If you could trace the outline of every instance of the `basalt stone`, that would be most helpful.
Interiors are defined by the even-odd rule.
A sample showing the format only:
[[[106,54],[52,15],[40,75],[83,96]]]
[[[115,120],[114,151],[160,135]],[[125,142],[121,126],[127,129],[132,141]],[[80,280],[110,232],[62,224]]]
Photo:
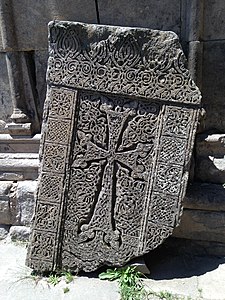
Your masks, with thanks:
[[[41,150],[41,164],[32,234],[26,264],[39,271],[47,271],[62,269],[93,271],[102,265],[120,266],[158,246],[168,237],[179,222],[182,209],[182,202],[188,177],[188,171],[197,123],[201,96],[185,66],[185,58],[175,33],[147,29],[107,26],[68,22],[52,22],[49,26],[49,38],[50,48],[47,77],[48,89],[43,118]]]
[[[66,2],[59,0],[50,1],[42,0],[35,1],[31,0],[22,1],[12,0],[10,2],[7,0],[1,0],[1,21],[3,25],[2,29],[7,31],[7,37],[2,34],[0,44],[0,50],[17,50],[21,51],[40,50],[46,50],[48,41],[47,36],[47,25],[52,19],[61,20],[65,19],[71,20],[76,19],[77,21],[88,22],[97,22],[96,8],[95,1],[91,0],[67,0]],[[13,35],[12,39],[7,38],[11,34]]]
[[[110,1],[98,0],[98,6],[100,22],[110,24],[124,26],[149,27],[153,29],[167,30],[171,30],[175,32],[179,35],[181,34],[181,27],[182,5],[181,1],[171,0],[157,1],[159,0],[144,0],[140,1],[132,0],[129,1],[129,6],[126,0],[116,0]]]

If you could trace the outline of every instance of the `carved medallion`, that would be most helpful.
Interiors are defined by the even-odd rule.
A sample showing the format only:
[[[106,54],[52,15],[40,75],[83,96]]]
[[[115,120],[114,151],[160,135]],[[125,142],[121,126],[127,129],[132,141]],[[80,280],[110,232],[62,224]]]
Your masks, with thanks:
[[[197,121],[201,96],[184,65],[185,61],[175,33],[143,29],[114,27],[67,22],[52,22],[50,26],[50,54],[48,64],[48,90],[42,131],[41,166],[36,201],[36,206],[31,241],[26,263],[33,268],[40,271],[63,269],[92,271],[104,264],[118,266],[157,247],[172,233],[173,229],[179,222],[182,209],[181,203],[185,192],[191,153]]]

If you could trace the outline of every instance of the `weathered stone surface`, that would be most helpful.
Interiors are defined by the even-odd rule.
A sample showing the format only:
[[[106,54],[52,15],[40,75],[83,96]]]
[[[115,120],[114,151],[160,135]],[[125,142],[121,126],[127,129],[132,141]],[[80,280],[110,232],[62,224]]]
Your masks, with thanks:
[[[220,133],[224,133],[225,123],[224,113],[225,91],[224,77],[225,71],[225,62],[224,58],[225,46],[225,40],[221,41],[214,41],[208,42],[203,44],[204,48],[203,56],[202,77],[202,92],[204,109],[206,110],[205,118],[201,121],[201,125],[200,127],[202,132]]]
[[[35,181],[31,181],[28,180],[24,181],[18,182],[17,191],[17,199],[19,211],[19,224],[21,225],[30,226],[31,224],[31,219],[33,215],[34,209],[34,195],[36,190],[37,182]]]
[[[212,134],[210,135],[204,134],[198,136],[196,146],[196,157],[195,176],[198,181],[216,183],[225,183],[225,134]]]
[[[10,181],[0,181],[0,224],[7,225],[20,225],[31,226],[31,219],[33,214],[34,208],[34,198],[37,182],[33,181],[26,180],[28,181],[21,181],[17,183]]]
[[[193,256],[193,254],[199,256],[203,255],[218,256],[225,256],[225,243],[210,241],[204,241],[191,239],[177,238],[173,237],[170,237],[165,241],[161,247],[161,250],[163,250],[167,253],[172,253],[178,255],[189,255]],[[186,230],[188,231],[188,227]]]
[[[181,205],[188,177],[188,170],[197,122],[201,95],[185,66],[185,59],[175,33],[143,29],[93,25],[67,22],[51,22],[50,27],[50,54],[48,64],[48,91],[44,117],[41,159],[42,160],[33,231],[27,262],[32,267],[39,270],[52,270],[59,267],[79,270],[92,271],[104,264],[113,265],[122,265],[135,256],[139,256],[158,246],[162,241],[172,233],[174,226],[178,224],[182,209]]]
[[[0,101],[1,105],[0,114],[0,120],[7,121],[9,121],[10,116],[12,113],[12,107],[10,91],[9,84],[7,68],[6,63],[6,54],[4,53],[0,53],[0,68],[1,72],[0,77]],[[0,127],[0,133],[3,132],[4,132],[4,126]]]
[[[189,239],[199,240],[206,241],[212,241],[216,242],[225,243],[225,234],[224,236],[225,228],[225,212],[216,212],[196,210],[184,210],[181,221],[180,225],[174,230],[173,235],[175,237],[179,237]]]
[[[12,182],[8,181],[4,181],[6,182],[1,182],[0,187],[0,224],[4,224],[4,225],[8,224],[12,224],[12,213],[10,203],[10,191],[12,187]]]
[[[195,210],[217,211],[221,211],[225,212],[225,188],[223,185],[202,183],[203,184],[197,183],[195,183],[188,186],[187,192],[185,196],[183,206],[184,204],[184,208]]]
[[[40,134],[37,134],[31,138],[25,137],[19,137],[12,136],[8,134],[0,134],[0,153],[38,153],[40,144]]]
[[[10,226],[8,225],[0,225],[0,240],[5,239],[7,236],[9,232]]]
[[[30,227],[22,226],[11,226],[9,232],[9,239],[11,239],[13,241],[28,241],[29,239],[30,231]]]
[[[154,29],[163,30],[171,30],[175,32],[180,36],[181,26],[181,18],[180,14],[181,10],[181,1],[171,0],[166,0],[162,1],[154,0],[149,1],[149,0],[138,1],[134,0],[129,1],[129,6],[126,0],[118,0],[110,1],[98,0],[98,4],[100,21],[103,24],[107,24],[125,26],[146,27]]]
[[[4,3],[11,6],[10,12],[13,14],[14,28],[10,28],[16,37],[18,45],[3,43],[3,50],[6,48],[16,50],[31,50],[38,49],[36,50],[47,49],[47,24],[52,20],[61,20],[65,19],[70,20],[75,20],[83,22],[97,22],[96,14],[95,1],[89,0],[67,0],[66,2],[58,0],[47,2],[44,0],[33,1],[33,0],[22,1],[12,0],[9,5],[8,0],[3,0],[2,2],[3,12],[1,16],[3,22],[7,22],[8,15],[4,13]],[[17,49],[14,49],[15,45]]]
[[[214,40],[225,39],[225,33],[224,29],[225,25],[225,2],[222,0],[208,0],[204,2],[204,17],[205,15],[204,22],[204,32],[203,39],[206,40]]]
[[[0,153],[0,179],[3,180],[34,180],[37,178],[38,174],[38,167],[39,163],[38,158],[38,154],[34,153]]]
[[[35,87],[37,91],[38,97],[37,96],[38,101],[38,105],[37,106],[39,118],[42,119],[44,102],[46,97],[46,90],[47,86],[46,81],[47,61],[48,57],[48,53],[47,48],[46,50],[38,51],[38,50],[34,52],[34,58],[33,56],[35,67],[35,76],[36,80]]]

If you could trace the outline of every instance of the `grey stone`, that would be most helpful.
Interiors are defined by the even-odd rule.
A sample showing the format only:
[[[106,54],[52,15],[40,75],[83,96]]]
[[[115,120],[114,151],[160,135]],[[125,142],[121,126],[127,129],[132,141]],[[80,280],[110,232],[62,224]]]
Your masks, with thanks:
[[[17,197],[18,205],[20,212],[19,224],[21,225],[30,226],[31,224],[31,219],[33,215],[34,209],[34,197],[36,189],[37,183],[36,181],[31,181],[28,180],[24,181],[18,182],[17,191]]]
[[[225,183],[225,144],[224,142],[225,134],[213,134],[209,135],[203,134],[198,136],[196,147],[196,169],[195,176],[198,181],[216,183],[221,183],[221,184]]]
[[[10,196],[11,198],[10,192],[13,184],[9,181],[4,181],[6,182],[0,182],[0,224],[4,224],[4,225],[8,224],[12,224],[12,214],[10,202]]]
[[[225,39],[225,34],[224,30],[225,22],[225,2],[222,0],[208,0],[204,2],[204,16],[205,14],[204,22],[204,32],[203,39],[208,41],[209,40],[221,40]]]
[[[20,241],[24,242],[29,240],[30,231],[30,227],[22,226],[11,226],[9,232],[9,239],[11,239],[13,241]]]
[[[106,1],[102,0],[98,0],[99,15],[101,24],[109,24],[113,25],[143,27],[161,30],[170,30],[176,32],[179,36],[181,33],[181,2],[174,0],[166,0],[162,1],[154,0],[149,1],[149,0],[138,1],[134,0],[129,1],[129,6],[127,1],[123,0]]]
[[[173,229],[179,222],[182,209],[181,205],[187,182],[189,166],[201,96],[185,66],[185,60],[176,33],[146,29],[93,25],[68,22],[50,22],[49,27],[50,49],[47,74],[48,88],[46,104],[44,110],[43,137],[41,147],[41,165],[32,235],[27,262],[29,266],[41,271],[52,270],[58,267],[78,270],[92,271],[104,264],[111,265],[123,265],[132,258],[139,256],[156,247],[172,233]]]
[[[221,211],[225,212],[225,188],[223,185],[202,183],[203,184],[197,183],[195,183],[188,186],[186,197],[185,195],[183,206],[184,204],[184,208],[196,210],[215,211]]]
[[[225,243],[225,237],[224,233],[225,227],[225,212],[217,212],[209,211],[193,210],[189,209],[184,211],[183,216],[182,216],[180,225],[174,230],[173,235],[175,237],[198,240],[207,241],[212,241],[216,242]]]
[[[34,208],[34,198],[37,182],[35,181],[23,181],[16,183],[9,181],[0,181],[0,224],[9,225],[23,225],[30,226]]]
[[[225,90],[224,80],[225,66],[224,54],[225,48],[225,41],[213,41],[204,43],[204,50],[202,72],[202,92],[204,109],[206,110],[206,115],[201,121],[200,128],[201,132],[224,133],[225,123],[224,112]]]
[[[0,153],[0,179],[3,180],[34,180],[37,178],[38,174],[38,167],[39,165],[38,154],[34,153]]]
[[[8,74],[6,63],[5,53],[1,53],[0,51],[0,68],[1,72],[0,77],[0,101],[1,105],[0,114],[0,120],[7,122],[10,120],[10,117],[12,113],[13,108],[12,105],[10,91],[9,85]],[[4,132],[4,127],[1,127],[0,129],[0,133],[3,132]]]
[[[9,19],[8,14],[4,14],[4,9],[1,16],[3,24],[6,23],[11,31],[16,37],[17,45],[9,43],[4,43],[6,48],[25,51],[47,49],[47,24],[52,20],[74,20],[85,22],[97,22],[96,13],[95,2],[91,0],[68,0],[65,2],[58,0],[48,2],[47,4],[45,0],[32,1],[34,0],[22,1],[13,0],[11,3],[11,7],[10,11],[13,16],[14,27],[13,29],[11,23],[6,21]],[[8,4],[8,0],[2,0],[2,7],[4,3]]]
[[[60,283],[55,286],[48,283],[46,277],[37,277],[31,276],[31,269],[25,266],[25,259],[27,250],[25,246],[19,243],[8,243],[0,242],[0,299],[9,300],[19,300],[24,299],[40,300],[44,299],[53,300],[59,299],[72,300],[120,300],[118,281],[113,281],[101,280],[92,276],[76,276],[73,282],[66,284],[65,280],[61,279]],[[224,300],[225,288],[224,284],[225,270],[225,265],[224,258],[213,257],[197,257],[192,254],[192,256],[178,256],[168,255],[161,260],[159,256],[154,259],[154,263],[155,267],[151,266],[152,274],[149,278],[144,279],[144,286],[149,292],[153,291],[157,293],[164,292],[169,292],[173,294],[169,298],[185,299],[220,300]],[[66,286],[70,291],[64,295],[63,290]],[[149,296],[147,300],[158,299],[160,298]]]
[[[8,199],[8,195],[12,186],[12,182],[10,182],[4,181],[6,182],[1,182],[0,187],[0,193],[1,199],[6,200]]]
[[[24,176],[23,173],[19,172],[1,172],[0,170],[0,180],[3,181],[11,181],[24,180]]]
[[[9,134],[17,136],[23,135],[21,136],[31,136],[32,134],[31,127],[31,123],[20,123],[22,124],[14,123],[8,123],[5,128],[9,133]]]
[[[36,153],[36,155],[39,151],[40,141],[40,134],[37,134],[30,138],[26,137],[19,137],[12,136],[8,134],[0,134],[0,153]]]
[[[10,226],[8,225],[0,225],[0,240],[5,239],[7,236],[9,232]]]
[[[8,225],[12,224],[12,221],[13,217],[12,212],[9,205],[10,205],[9,199],[8,201],[6,200],[0,200],[0,223],[3,224]]]
[[[186,256],[187,255],[206,256],[217,256],[224,257],[225,255],[225,243],[219,242],[209,241],[205,241],[192,239],[176,238],[172,236],[173,237],[168,238],[162,246],[165,249],[166,253],[172,253],[175,255],[182,255]],[[188,232],[188,227],[187,230]]]
[[[38,113],[40,120],[42,119],[43,109],[44,103],[46,96],[46,88],[47,90],[46,77],[47,65],[48,53],[47,49],[42,51],[36,50],[34,53],[34,57],[33,57],[35,65],[35,75],[36,83],[35,87],[37,91],[37,95],[38,103],[37,107]]]
[[[210,156],[206,158],[202,157],[198,157],[196,163],[197,168],[196,175],[196,179],[201,181],[204,182],[209,182],[218,184],[220,183],[224,183],[225,181],[225,157],[219,158],[211,156]]]
[[[206,157],[210,155],[216,157],[223,157],[225,154],[225,133],[223,134],[198,134],[197,137],[196,144],[196,148],[197,156],[202,156]]]

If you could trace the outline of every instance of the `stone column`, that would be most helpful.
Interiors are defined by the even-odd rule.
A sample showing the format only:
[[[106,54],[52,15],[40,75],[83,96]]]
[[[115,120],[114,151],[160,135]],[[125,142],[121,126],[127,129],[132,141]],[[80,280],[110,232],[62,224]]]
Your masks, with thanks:
[[[7,68],[10,86],[11,97],[13,105],[13,111],[11,116],[12,124],[7,124],[7,129],[11,132],[15,134],[20,134],[25,135],[31,133],[31,123],[30,118],[28,114],[24,90],[23,74],[22,69],[22,57],[24,53],[19,51],[18,46],[17,37],[16,37],[14,20],[12,3],[11,0],[0,0],[0,27],[2,39],[3,49],[6,55]]]
[[[189,7],[189,26],[188,37],[189,46],[188,63],[188,67],[191,73],[192,77],[199,88],[201,89],[202,83],[202,65],[203,49],[203,45],[201,41],[202,39],[203,29],[204,7],[204,1],[200,0],[190,0],[191,4]]]

